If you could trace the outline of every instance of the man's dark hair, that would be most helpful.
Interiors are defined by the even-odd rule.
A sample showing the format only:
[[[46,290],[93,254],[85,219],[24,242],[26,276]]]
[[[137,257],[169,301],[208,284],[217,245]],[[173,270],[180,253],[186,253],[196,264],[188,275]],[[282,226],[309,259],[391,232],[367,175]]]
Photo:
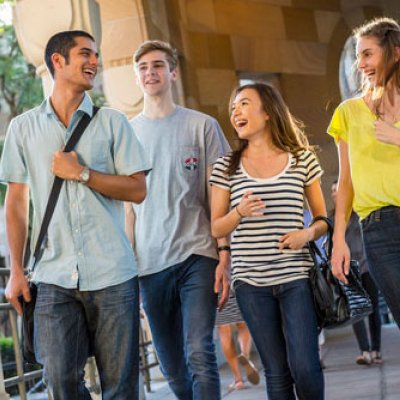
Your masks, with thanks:
[[[77,45],[75,39],[77,37],[85,37],[91,39],[94,43],[95,41],[92,35],[84,31],[78,30],[72,30],[70,31],[65,31],[57,33],[51,37],[47,43],[45,50],[45,62],[52,76],[54,77],[55,70],[51,58],[54,53],[58,53],[62,55],[65,59],[67,64],[69,63],[69,55],[70,49]]]

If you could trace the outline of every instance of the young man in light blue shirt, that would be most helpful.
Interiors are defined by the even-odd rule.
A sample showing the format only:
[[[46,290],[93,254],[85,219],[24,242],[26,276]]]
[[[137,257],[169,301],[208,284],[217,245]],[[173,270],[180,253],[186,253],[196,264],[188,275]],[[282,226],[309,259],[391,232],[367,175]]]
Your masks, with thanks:
[[[172,86],[177,76],[177,53],[169,44],[158,41],[150,41],[142,44],[135,54],[135,67],[138,83],[144,94],[144,111],[131,121],[133,128],[144,148],[153,168],[147,180],[149,195],[140,206],[133,206],[136,215],[135,240],[143,305],[149,321],[153,340],[160,362],[162,371],[175,395],[179,400],[218,400],[220,396],[220,386],[213,341],[213,333],[217,304],[217,294],[221,289],[220,308],[227,299],[229,284],[230,255],[226,240],[220,240],[218,245],[211,236],[208,180],[213,164],[218,157],[229,151],[229,146],[216,120],[208,115],[176,105],[172,97]],[[133,215],[132,208],[128,209],[128,215]]]
[[[45,249],[33,275],[38,291],[34,317],[35,321],[34,344],[36,357],[44,366],[44,377],[53,399],[62,400],[89,399],[90,395],[84,385],[84,365],[91,349],[94,354],[99,371],[103,399],[138,399],[138,293],[137,270],[133,253],[124,231],[124,218],[123,201],[142,202],[146,195],[145,173],[150,169],[143,155],[143,151],[126,118],[115,110],[103,108],[96,114],[73,151],[65,154],[62,150],[84,112],[92,117],[93,109],[91,98],[84,92],[92,88],[98,65],[98,51],[93,37],[84,31],[66,31],[54,35],[47,44],[45,54],[46,63],[54,79],[54,86],[50,97],[39,106],[13,119],[8,131],[0,167],[0,180],[8,183],[6,203],[6,224],[11,256],[11,274],[5,296],[20,314],[21,308],[17,298],[22,294],[26,301],[30,300],[29,288],[23,270],[23,257],[27,234],[27,225],[30,193],[34,211],[32,245],[36,242],[54,176],[65,179],[49,228]]]

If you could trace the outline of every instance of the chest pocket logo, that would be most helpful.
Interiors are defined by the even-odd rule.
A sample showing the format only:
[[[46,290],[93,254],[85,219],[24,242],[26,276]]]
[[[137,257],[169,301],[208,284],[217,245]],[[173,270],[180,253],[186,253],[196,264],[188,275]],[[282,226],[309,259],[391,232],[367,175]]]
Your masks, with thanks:
[[[189,157],[184,160],[184,165],[185,169],[190,170],[188,171],[193,171],[197,169],[199,161],[197,157]]]

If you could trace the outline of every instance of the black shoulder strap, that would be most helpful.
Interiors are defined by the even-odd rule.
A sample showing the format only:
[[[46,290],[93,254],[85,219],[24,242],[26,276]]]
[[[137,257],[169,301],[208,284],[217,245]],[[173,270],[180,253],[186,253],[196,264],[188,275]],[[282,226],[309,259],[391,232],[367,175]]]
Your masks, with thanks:
[[[31,264],[30,263],[29,273],[32,273],[44,250],[46,243],[45,239],[48,227],[54,211],[64,179],[57,177],[55,177],[49,197],[45,212],[39,233],[34,252]],[[87,127],[98,111],[98,107],[93,106],[92,118],[86,113],[84,113],[69,139],[65,147],[64,152],[71,152]]]

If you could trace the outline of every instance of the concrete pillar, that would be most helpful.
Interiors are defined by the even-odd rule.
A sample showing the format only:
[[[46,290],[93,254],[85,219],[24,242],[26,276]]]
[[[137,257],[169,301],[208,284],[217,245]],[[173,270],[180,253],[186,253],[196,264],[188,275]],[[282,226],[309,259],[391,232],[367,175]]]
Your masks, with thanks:
[[[116,2],[112,0],[99,0],[102,24],[103,37],[102,42],[103,80],[103,89],[109,105],[125,113],[129,118],[135,115],[142,110],[142,94],[136,83],[133,68],[133,54],[138,45],[149,38],[142,0],[127,0],[123,2]]]
[[[96,0],[17,0],[14,6],[13,13],[14,24],[19,44],[24,55],[29,62],[36,66],[38,74],[42,80],[44,93],[46,96],[50,93],[52,86],[52,79],[44,63],[44,49],[47,42],[51,36],[59,31],[77,29],[86,31],[93,35],[96,40],[98,47],[100,47],[101,30],[100,13],[99,6]]]

